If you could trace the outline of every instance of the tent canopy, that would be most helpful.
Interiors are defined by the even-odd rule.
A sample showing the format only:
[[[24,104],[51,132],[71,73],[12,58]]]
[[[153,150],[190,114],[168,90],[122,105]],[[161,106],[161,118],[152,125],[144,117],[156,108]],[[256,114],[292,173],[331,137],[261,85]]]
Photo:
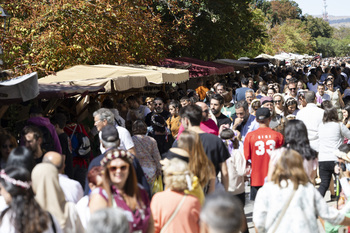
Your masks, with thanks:
[[[101,91],[105,91],[104,90],[103,86],[70,86],[64,85],[44,84],[39,84],[39,89],[40,93],[38,97],[40,99],[47,98],[45,99],[56,98],[65,98],[79,94],[85,94],[97,92]]]
[[[158,76],[147,77],[148,82],[151,83],[157,84],[170,83],[181,83],[189,80],[189,71],[186,69],[167,68],[163,67],[155,66],[140,65],[130,64],[125,64],[125,66],[141,69],[146,69],[144,70],[151,71],[160,72],[162,76],[156,75]]]
[[[73,86],[95,86],[104,87],[106,92],[111,92],[113,89],[117,91],[125,91],[134,88],[142,88],[148,84],[147,77],[151,79],[157,76],[156,72],[151,71],[147,71],[143,69],[139,69],[128,67],[119,66],[111,65],[79,65],[57,72],[56,75],[50,75],[43,78],[39,79],[39,84],[61,84]]]
[[[167,67],[187,69],[189,70],[189,75],[191,78],[196,77],[200,77],[212,75],[217,75],[229,73],[234,72],[234,67],[223,64],[220,64],[213,62],[204,61],[192,58],[182,57],[180,58],[169,58],[165,59],[161,62],[160,63],[161,66]]]
[[[249,66],[253,66],[257,65],[257,62],[245,61],[241,60],[227,59],[218,59],[213,62],[218,63],[234,67],[237,70],[245,69],[251,67]]]
[[[38,80],[38,76],[36,72],[35,72],[21,76],[8,80],[0,82],[0,100],[3,101],[16,100],[27,101],[36,98],[39,94]]]

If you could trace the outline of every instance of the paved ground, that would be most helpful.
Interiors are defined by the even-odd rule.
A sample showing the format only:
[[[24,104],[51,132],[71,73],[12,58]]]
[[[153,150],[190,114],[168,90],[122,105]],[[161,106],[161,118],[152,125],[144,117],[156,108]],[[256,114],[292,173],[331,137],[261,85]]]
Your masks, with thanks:
[[[251,233],[255,233],[254,224],[253,226],[252,218],[252,214],[253,210],[254,202],[249,200],[249,195],[250,187],[248,186],[246,186],[246,204],[244,209],[248,224],[249,232]],[[325,196],[325,199],[329,205],[333,205],[335,204],[334,200],[332,203],[330,200],[330,193],[328,190]],[[323,229],[320,222],[319,223],[320,226],[319,229]],[[325,233],[325,231],[320,231],[320,233]]]

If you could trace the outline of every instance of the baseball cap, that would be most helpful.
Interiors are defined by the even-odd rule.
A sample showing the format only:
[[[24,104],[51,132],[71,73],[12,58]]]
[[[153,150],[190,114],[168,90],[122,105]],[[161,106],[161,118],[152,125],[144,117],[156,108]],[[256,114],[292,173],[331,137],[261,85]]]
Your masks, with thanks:
[[[101,133],[101,139],[106,142],[114,142],[118,140],[119,139],[119,135],[118,131],[115,126],[111,125],[106,125],[106,126],[102,128]]]
[[[271,116],[270,111],[268,108],[260,108],[256,110],[256,119],[259,120],[263,120],[269,118]]]
[[[262,97],[260,100],[262,106],[263,104],[269,102],[273,103],[273,98],[272,97],[264,96],[266,97]]]

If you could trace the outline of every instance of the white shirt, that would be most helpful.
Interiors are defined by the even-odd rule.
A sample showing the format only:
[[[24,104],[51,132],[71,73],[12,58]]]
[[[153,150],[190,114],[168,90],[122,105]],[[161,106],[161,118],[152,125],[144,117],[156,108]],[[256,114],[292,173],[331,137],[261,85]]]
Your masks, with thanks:
[[[66,201],[68,202],[72,202],[76,204],[84,195],[84,192],[80,183],[72,179],[68,178],[68,176],[64,174],[59,174],[59,183],[64,193]]]
[[[87,228],[87,225],[90,219],[90,210],[88,205],[89,203],[89,196],[86,195],[80,199],[76,205],[76,209],[80,218],[82,224],[85,229]]]
[[[320,194],[311,183],[304,185],[299,185],[281,221],[276,230],[276,232],[280,232],[299,233],[299,232],[308,233],[318,232],[317,220],[316,216],[319,216],[323,219],[333,224],[338,225],[344,220],[344,215],[334,208],[329,206]],[[253,218],[253,222],[259,233],[272,232],[284,206],[292,194],[293,183],[290,181],[288,186],[282,185],[283,189],[278,185],[271,182],[268,182],[258,191],[254,205]]]
[[[324,111],[323,109],[317,107],[316,104],[312,103],[308,103],[305,108],[301,109],[296,115],[296,119],[303,121],[303,122],[306,126],[308,132],[308,136],[310,143],[311,148],[312,148],[317,151],[319,151],[319,136],[318,129],[319,131],[319,126],[322,122]]]
[[[343,144],[344,137],[350,138],[350,130],[341,122],[328,122],[324,124],[320,124],[319,129],[319,153],[318,158],[320,162],[325,161],[337,161],[337,157],[334,155],[334,151],[336,151],[341,144]]]

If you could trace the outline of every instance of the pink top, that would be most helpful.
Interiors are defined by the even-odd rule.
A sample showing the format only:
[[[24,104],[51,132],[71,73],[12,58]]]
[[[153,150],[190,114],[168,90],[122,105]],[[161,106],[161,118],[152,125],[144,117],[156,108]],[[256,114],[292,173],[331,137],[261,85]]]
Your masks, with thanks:
[[[212,119],[207,119],[209,120],[200,123],[200,127],[204,132],[216,135],[217,137],[219,133],[219,130],[216,124]],[[179,137],[184,130],[184,128],[182,124],[181,124],[179,129],[177,139],[179,139]]]

